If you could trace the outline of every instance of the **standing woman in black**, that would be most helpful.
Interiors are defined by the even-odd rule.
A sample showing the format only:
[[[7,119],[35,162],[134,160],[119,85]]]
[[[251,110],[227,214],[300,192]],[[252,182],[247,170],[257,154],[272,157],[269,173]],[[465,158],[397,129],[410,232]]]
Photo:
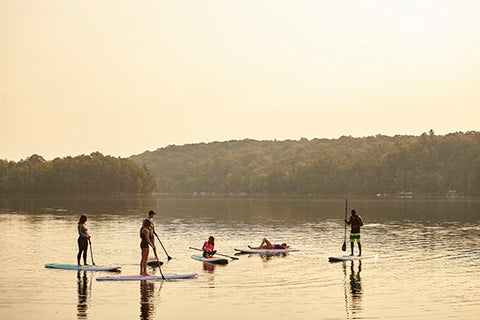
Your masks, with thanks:
[[[78,243],[79,251],[77,255],[77,262],[78,266],[81,266],[80,261],[83,252],[83,257],[84,265],[87,265],[87,257],[88,241],[90,238],[90,236],[88,232],[88,228],[86,226],[87,219],[88,219],[86,215],[81,215],[80,219],[78,223],[78,230],[79,234]]]
[[[140,235],[141,241],[140,245],[141,251],[140,274],[141,275],[148,275],[147,272],[147,266],[149,251],[149,244],[155,251],[156,247],[151,241],[149,228],[151,227],[152,222],[148,219],[144,219],[140,231]]]

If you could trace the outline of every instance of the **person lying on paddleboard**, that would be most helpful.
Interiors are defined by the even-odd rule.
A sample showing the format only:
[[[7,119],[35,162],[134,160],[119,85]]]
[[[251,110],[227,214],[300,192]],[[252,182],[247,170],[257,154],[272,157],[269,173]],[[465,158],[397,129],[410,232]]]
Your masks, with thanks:
[[[88,228],[86,227],[86,223],[88,219],[89,218],[85,215],[81,215],[81,216],[78,223],[78,234],[79,232],[78,244],[79,250],[77,256],[77,262],[78,266],[82,266],[80,263],[80,259],[83,253],[84,266],[85,265],[87,265],[87,257],[88,241],[91,237],[88,232]]]
[[[360,227],[363,226],[363,221],[361,217],[357,214],[355,210],[351,210],[351,216],[348,221],[346,219],[345,222],[349,225],[351,225],[350,241],[351,243],[351,256],[355,255],[354,254],[354,242],[356,241],[358,245],[359,252],[359,256],[361,256],[361,249],[362,251],[360,240]]]
[[[289,247],[286,243],[278,244],[272,244],[268,239],[264,238],[263,239],[260,246],[258,247],[247,246],[251,249],[288,249]]]
[[[213,236],[209,236],[208,241],[205,242],[202,248],[203,252],[203,257],[208,258],[212,258],[213,256],[216,252],[216,250],[214,250],[215,242],[214,238]]]
[[[148,219],[144,219],[140,231],[140,235],[141,241],[140,245],[141,251],[140,274],[143,275],[148,275],[146,269],[147,269],[147,265],[149,252],[149,244],[154,250],[156,249],[155,245],[151,242],[150,233],[149,229],[151,225],[151,221]]]

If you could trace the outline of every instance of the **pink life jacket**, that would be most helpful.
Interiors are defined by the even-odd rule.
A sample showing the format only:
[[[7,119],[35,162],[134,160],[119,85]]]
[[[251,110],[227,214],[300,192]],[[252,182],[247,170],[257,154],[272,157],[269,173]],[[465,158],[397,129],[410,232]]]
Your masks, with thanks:
[[[202,248],[205,252],[206,251],[212,252],[214,250],[214,246],[208,243],[208,241],[206,241],[203,246]]]

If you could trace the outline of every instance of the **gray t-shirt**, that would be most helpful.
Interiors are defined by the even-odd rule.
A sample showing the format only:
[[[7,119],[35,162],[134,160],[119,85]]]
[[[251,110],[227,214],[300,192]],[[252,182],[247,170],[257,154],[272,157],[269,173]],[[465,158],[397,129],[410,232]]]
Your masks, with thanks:
[[[87,238],[89,237],[88,228],[83,224],[78,224],[78,228],[79,236],[82,238]]]

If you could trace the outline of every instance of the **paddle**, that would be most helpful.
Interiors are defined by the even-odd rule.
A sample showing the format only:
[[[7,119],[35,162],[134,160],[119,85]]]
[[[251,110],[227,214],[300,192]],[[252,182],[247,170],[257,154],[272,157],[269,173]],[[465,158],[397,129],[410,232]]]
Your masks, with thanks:
[[[167,259],[170,260],[172,259],[171,255],[170,257],[166,250],[161,241],[156,233],[157,232],[153,232],[156,237],[161,245],[167,256]]]
[[[163,280],[168,280],[164,277],[163,273],[161,269],[161,265],[159,260],[158,257],[156,250],[157,249],[153,247],[154,254],[156,258],[160,272],[161,275]]]
[[[90,243],[90,248],[92,263],[94,265],[96,265],[94,261],[92,246],[91,241],[92,240],[88,239],[89,245]]]
[[[218,255],[230,258],[234,260],[239,260],[239,258],[237,257],[235,257],[219,253],[214,253],[217,255]],[[193,247],[189,247],[189,249],[197,250],[199,251],[203,251],[202,249]]]
[[[347,204],[348,200],[346,198],[345,200],[345,217],[344,221],[345,227],[344,226],[345,231],[344,236],[344,242],[342,246],[342,251],[346,251],[346,235],[347,225],[346,221],[347,217]]]

